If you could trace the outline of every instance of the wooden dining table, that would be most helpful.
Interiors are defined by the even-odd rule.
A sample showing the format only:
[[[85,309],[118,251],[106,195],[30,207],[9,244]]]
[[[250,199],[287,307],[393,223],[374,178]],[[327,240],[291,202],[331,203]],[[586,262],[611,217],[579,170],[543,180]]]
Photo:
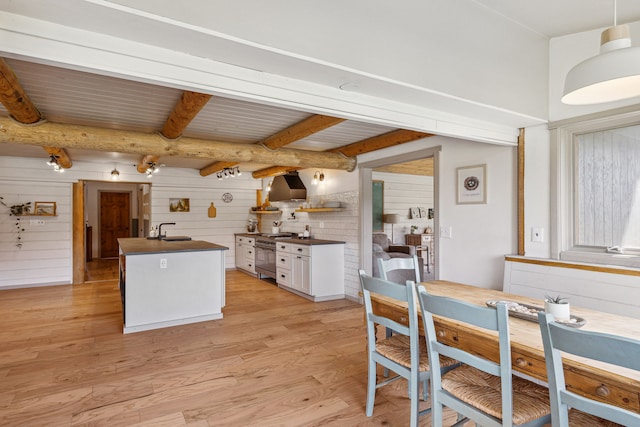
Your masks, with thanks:
[[[587,397],[622,407],[640,413],[640,372],[610,365],[571,355],[565,355],[564,362],[565,377],[568,388]],[[535,315],[535,321],[527,320],[509,315],[509,321],[513,370],[541,381],[547,382],[544,352],[540,330]],[[495,361],[499,360],[497,334],[449,319],[445,319],[433,316],[439,341],[474,352]],[[446,281],[433,281],[420,284],[431,294],[450,297],[478,305],[486,306],[488,301],[511,301],[532,306],[543,307],[544,301],[528,297]],[[640,340],[640,319],[632,318],[571,306],[571,315],[585,320],[582,329],[619,335]],[[407,325],[407,306],[399,301],[377,295],[372,295],[373,311],[384,315]],[[419,320],[420,333],[424,335],[421,316]]]

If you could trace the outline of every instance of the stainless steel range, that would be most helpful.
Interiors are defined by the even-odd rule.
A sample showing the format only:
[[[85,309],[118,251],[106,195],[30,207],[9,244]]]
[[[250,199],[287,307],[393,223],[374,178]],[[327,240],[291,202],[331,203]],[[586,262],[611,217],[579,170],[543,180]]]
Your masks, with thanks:
[[[267,234],[265,233],[256,237],[256,241],[255,245],[256,251],[256,258],[255,269],[258,274],[258,277],[266,276],[275,279],[276,277],[276,241],[278,240],[294,238],[295,234],[291,233]]]

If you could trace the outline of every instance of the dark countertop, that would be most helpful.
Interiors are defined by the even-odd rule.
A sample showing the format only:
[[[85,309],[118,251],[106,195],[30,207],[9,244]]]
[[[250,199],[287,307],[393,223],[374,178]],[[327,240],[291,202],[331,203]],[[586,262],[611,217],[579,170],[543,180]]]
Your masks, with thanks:
[[[313,245],[318,245],[341,244],[346,244],[346,242],[342,241],[325,240],[321,239],[309,238],[293,238],[289,239],[278,239],[277,242],[280,243],[288,243],[295,244],[312,246]]]
[[[313,245],[341,244],[346,244],[346,242],[342,241],[325,240],[321,239],[309,238],[301,238],[293,237],[288,239],[278,239],[275,241],[279,243],[283,242],[285,243],[289,243],[312,246]],[[235,233],[236,236],[259,237],[261,233]]]
[[[184,252],[202,251],[223,250],[228,250],[227,247],[204,241],[195,240],[185,241],[175,241],[151,240],[144,238],[119,238],[118,242],[124,255],[150,254],[155,253]]]

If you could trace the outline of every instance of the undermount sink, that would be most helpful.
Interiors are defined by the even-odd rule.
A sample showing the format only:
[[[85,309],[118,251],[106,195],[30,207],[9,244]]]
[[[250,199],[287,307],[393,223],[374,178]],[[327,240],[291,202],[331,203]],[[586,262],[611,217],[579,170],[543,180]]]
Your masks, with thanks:
[[[188,241],[192,240],[192,238],[188,236],[165,236],[167,237],[163,237],[162,240],[167,241]]]

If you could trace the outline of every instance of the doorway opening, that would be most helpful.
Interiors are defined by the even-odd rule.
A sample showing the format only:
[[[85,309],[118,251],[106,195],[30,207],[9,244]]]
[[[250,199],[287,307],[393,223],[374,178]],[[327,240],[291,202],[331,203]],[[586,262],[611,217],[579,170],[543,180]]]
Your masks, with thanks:
[[[434,231],[438,229],[438,169],[440,146],[430,148],[360,163],[360,220],[362,233],[360,237],[361,256],[360,265],[370,274],[373,269],[372,235],[375,231],[386,233],[390,239],[393,235],[394,244],[409,244],[419,249],[418,254],[423,256],[425,280],[438,280],[438,236]],[[373,181],[382,181],[384,190],[382,209],[382,215],[389,214],[397,215],[393,223],[377,223],[374,231],[374,202]],[[416,237],[411,237],[411,225],[421,241],[416,242]],[[410,185],[413,181],[419,185]],[[388,185],[383,183],[386,178]],[[424,212],[425,218],[421,218]]]
[[[127,183],[103,181],[87,181],[84,188],[84,198],[85,246],[84,281],[93,281],[114,280],[118,278],[119,247],[117,242],[117,238],[130,237],[147,237],[150,221],[150,197],[151,183]]]

